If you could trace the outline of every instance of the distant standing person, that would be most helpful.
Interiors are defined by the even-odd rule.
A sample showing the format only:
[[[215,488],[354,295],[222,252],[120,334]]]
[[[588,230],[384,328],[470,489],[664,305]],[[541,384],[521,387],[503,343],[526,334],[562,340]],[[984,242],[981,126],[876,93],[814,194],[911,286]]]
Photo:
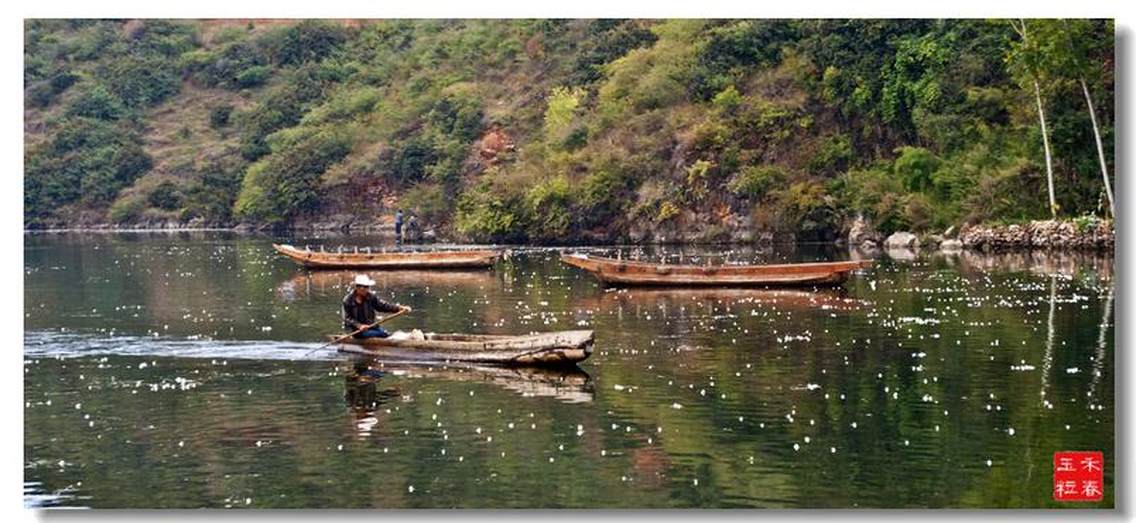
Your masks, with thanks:
[[[408,241],[415,242],[420,241],[420,234],[417,217],[412,212],[407,221],[407,227],[406,236]]]
[[[395,220],[394,224],[395,230],[395,237],[396,243],[401,243],[402,237],[403,213],[402,209],[398,209],[395,216]]]

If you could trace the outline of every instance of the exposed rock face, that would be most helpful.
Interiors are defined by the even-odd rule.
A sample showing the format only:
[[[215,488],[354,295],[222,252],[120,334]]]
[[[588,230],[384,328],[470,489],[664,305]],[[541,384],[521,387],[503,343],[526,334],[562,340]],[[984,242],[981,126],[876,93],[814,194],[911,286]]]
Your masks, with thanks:
[[[850,245],[870,245],[877,246],[880,244],[882,236],[876,231],[871,226],[868,222],[862,215],[858,215],[854,220],[848,234],[848,241]]]
[[[884,245],[888,248],[917,248],[920,244],[918,237],[912,233],[908,232],[896,232],[887,238]]]
[[[510,136],[501,129],[495,127],[487,132],[482,138],[478,146],[478,153],[481,159],[488,165],[493,165],[497,162],[500,155],[505,152],[511,152],[516,148]]]
[[[980,226],[965,228],[961,231],[959,237],[964,247],[970,249],[993,250],[1006,250],[1031,248],[1048,249],[1109,249],[1114,247],[1114,233],[1112,221],[1088,220],[1081,222],[1057,220],[1031,221],[1026,224],[1013,224],[1004,226],[984,227]]]

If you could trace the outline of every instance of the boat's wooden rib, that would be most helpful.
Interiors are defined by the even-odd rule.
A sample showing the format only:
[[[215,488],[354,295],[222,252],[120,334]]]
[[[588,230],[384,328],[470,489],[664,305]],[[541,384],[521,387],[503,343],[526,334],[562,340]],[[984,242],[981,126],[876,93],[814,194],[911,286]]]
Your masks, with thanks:
[[[285,244],[273,244],[273,248],[279,253],[308,268],[315,269],[437,269],[480,268],[492,266],[500,255],[499,251],[486,249],[419,252],[323,252],[301,249]]]
[[[649,263],[577,254],[562,253],[561,260],[565,263],[589,271],[605,284],[616,285],[751,287],[758,286],[776,287],[791,286],[830,286],[843,284],[850,272],[872,265],[873,261],[857,261],[756,265],[681,265]]]
[[[594,333],[590,330],[552,332],[528,335],[502,335],[426,334],[424,339],[363,338],[348,338],[340,343],[339,350],[343,352],[362,354],[378,358],[399,361],[455,361],[507,365],[566,365],[584,361],[593,351]]]

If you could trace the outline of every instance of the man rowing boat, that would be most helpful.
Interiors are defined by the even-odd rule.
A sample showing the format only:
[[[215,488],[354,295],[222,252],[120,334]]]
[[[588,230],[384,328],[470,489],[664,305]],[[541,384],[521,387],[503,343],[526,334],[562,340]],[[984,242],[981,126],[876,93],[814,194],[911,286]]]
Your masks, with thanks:
[[[361,274],[356,276],[353,289],[343,298],[344,328],[353,332],[376,322],[376,312],[392,313],[402,311],[410,312],[412,308],[402,305],[389,303],[377,297],[370,289],[376,282],[365,275]],[[355,338],[385,338],[391,335],[381,327],[376,325],[354,335]]]

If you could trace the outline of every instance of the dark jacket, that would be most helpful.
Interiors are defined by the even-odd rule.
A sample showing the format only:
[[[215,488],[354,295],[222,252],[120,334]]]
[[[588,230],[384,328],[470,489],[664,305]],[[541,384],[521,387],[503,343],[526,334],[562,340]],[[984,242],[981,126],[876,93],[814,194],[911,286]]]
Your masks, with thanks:
[[[391,313],[400,311],[399,306],[381,300],[373,293],[369,293],[362,303],[356,302],[354,290],[350,290],[343,300],[344,328],[353,331],[375,322],[377,312],[384,312]]]

